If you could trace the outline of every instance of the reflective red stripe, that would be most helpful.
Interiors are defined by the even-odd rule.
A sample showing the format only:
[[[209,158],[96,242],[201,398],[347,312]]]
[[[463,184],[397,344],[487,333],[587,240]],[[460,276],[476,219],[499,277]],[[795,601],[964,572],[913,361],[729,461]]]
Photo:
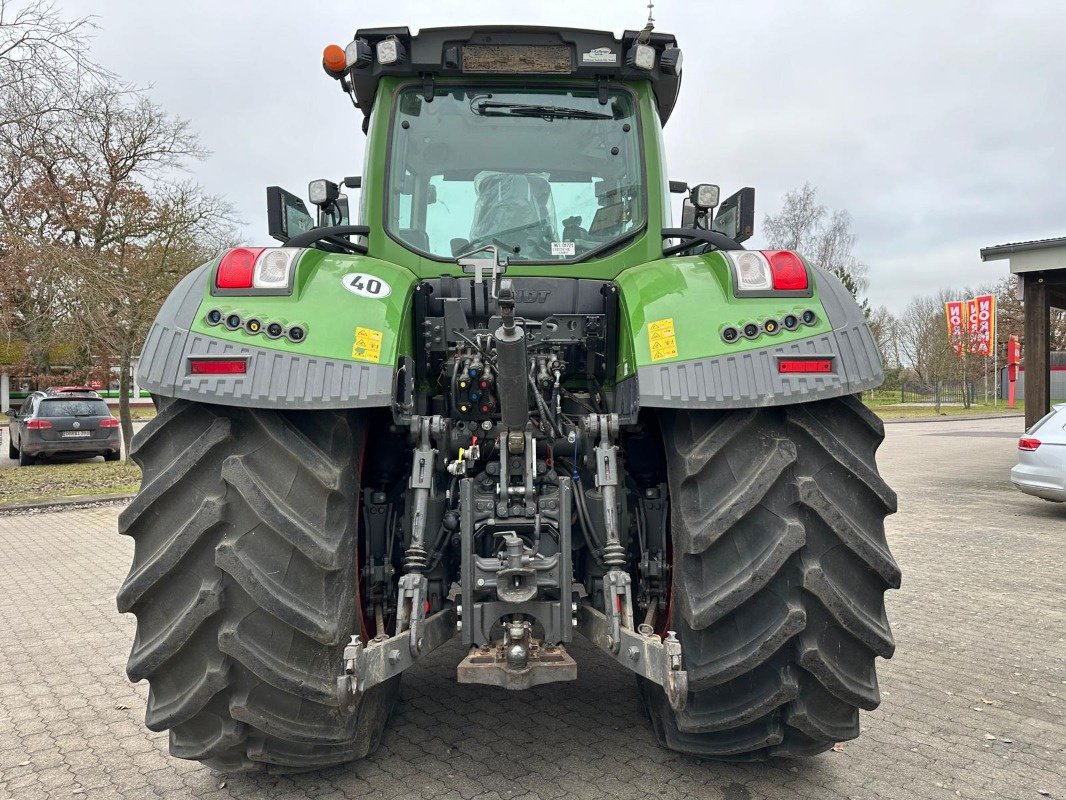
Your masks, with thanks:
[[[195,375],[222,374],[247,374],[247,359],[233,359],[229,360],[217,359],[194,359],[189,360],[190,373]]]
[[[828,359],[781,359],[778,363],[778,367],[779,373],[830,373],[833,371],[832,366],[832,360]]]

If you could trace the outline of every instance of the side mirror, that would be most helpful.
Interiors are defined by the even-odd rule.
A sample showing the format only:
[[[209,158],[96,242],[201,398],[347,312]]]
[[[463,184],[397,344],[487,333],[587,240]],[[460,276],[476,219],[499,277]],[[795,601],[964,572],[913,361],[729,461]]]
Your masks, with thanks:
[[[755,188],[747,187],[740,190],[722,202],[716,215],[711,225],[711,230],[724,234],[739,243],[752,237],[754,229]]]
[[[275,186],[267,187],[268,232],[271,237],[283,243],[294,237],[312,230],[315,226],[315,220],[309,213],[302,199],[287,191]]]
[[[332,212],[334,225],[348,225],[348,195],[343,194],[334,201]]]
[[[681,215],[681,227],[690,229],[696,227],[697,215],[697,209],[692,203],[690,199],[686,197],[683,201]]]

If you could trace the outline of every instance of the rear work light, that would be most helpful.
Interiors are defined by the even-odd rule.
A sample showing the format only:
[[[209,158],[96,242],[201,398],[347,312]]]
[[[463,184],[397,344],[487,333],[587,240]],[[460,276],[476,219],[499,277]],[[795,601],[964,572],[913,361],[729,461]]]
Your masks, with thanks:
[[[113,417],[107,417],[100,421],[99,426],[101,428],[117,428],[120,424],[119,420]]]
[[[26,428],[30,430],[35,430],[52,429],[53,425],[48,419],[31,419],[26,424]]]
[[[780,374],[813,373],[832,373],[832,359],[779,359],[778,364],[778,370]]]
[[[1032,452],[1036,450],[1040,447],[1042,443],[1039,439],[1026,437],[1024,437],[1019,440],[1018,447],[1019,450]]]
[[[189,363],[190,374],[197,375],[234,375],[247,373],[247,359],[242,358],[234,359],[206,359],[190,358]]]
[[[215,287],[217,294],[291,294],[294,269],[303,250],[299,248],[234,248],[222,257],[216,272]]]
[[[722,251],[730,265],[733,278],[734,293],[738,296],[769,297],[781,295],[811,296],[811,287],[807,269],[800,257],[792,251]]]

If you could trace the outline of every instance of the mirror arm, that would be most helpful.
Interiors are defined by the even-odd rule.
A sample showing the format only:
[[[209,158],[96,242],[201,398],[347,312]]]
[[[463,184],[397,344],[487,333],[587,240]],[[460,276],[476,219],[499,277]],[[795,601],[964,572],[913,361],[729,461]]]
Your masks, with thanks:
[[[365,245],[353,243],[340,237],[357,236],[369,236],[370,228],[364,225],[345,225],[320,228],[315,229],[291,238],[284,245],[288,247],[313,247],[318,243],[324,241],[335,246],[343,248],[351,252],[364,253],[368,251]]]
[[[719,232],[696,228],[663,228],[662,233],[662,239],[679,238],[685,241],[680,244],[663,249],[664,256],[670,256],[691,248],[698,243],[712,244],[717,250],[744,250],[745,248],[733,239]]]

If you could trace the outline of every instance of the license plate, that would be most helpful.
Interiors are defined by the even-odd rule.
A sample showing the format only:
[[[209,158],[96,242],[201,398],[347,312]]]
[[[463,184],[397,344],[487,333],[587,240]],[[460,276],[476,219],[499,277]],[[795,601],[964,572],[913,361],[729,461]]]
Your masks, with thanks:
[[[68,431],[61,431],[61,438],[86,438],[91,436],[92,432],[88,430],[72,430]]]

